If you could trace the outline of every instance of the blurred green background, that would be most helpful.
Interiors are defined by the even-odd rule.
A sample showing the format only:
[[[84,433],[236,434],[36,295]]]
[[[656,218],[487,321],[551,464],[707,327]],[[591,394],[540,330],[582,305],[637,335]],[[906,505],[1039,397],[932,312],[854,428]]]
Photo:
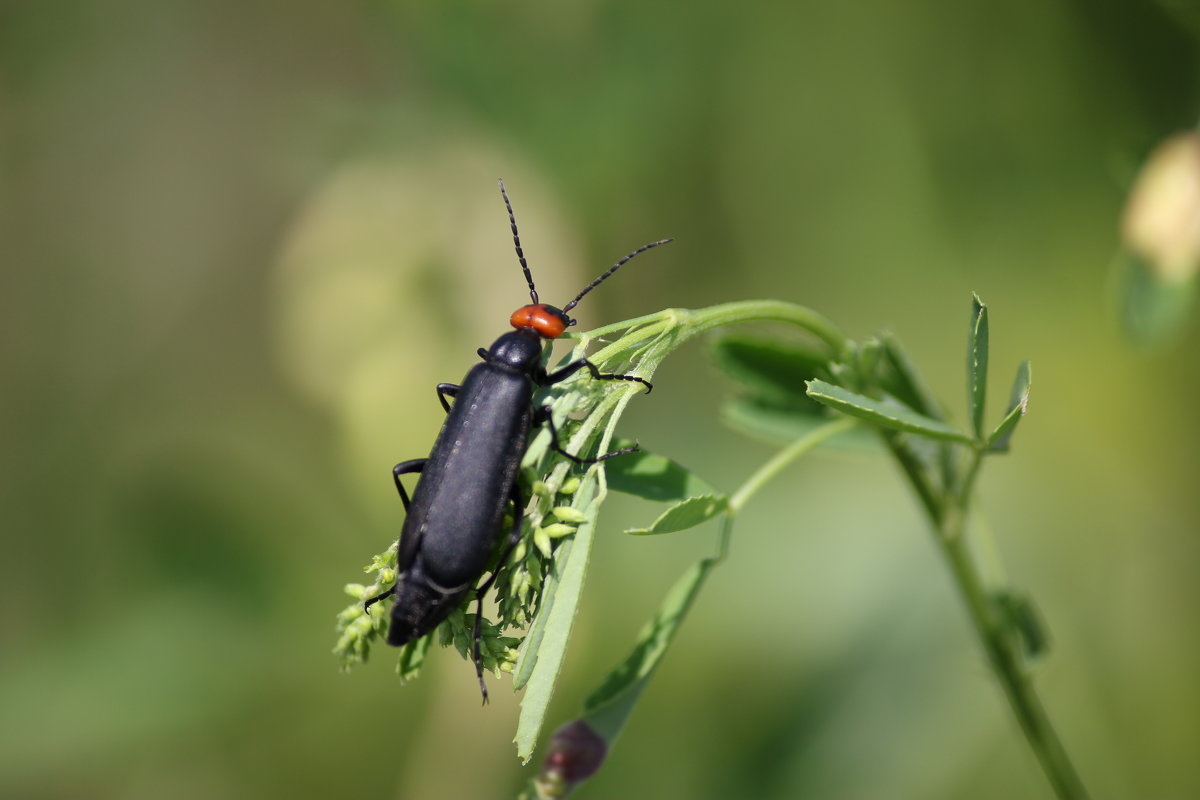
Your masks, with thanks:
[[[425,455],[442,416],[432,387],[459,378],[525,297],[494,179],[505,177],[543,296],[560,302],[631,247],[668,234],[678,241],[643,258],[580,307],[582,328],[661,309],[771,296],[808,304],[861,338],[886,325],[900,335],[960,419],[970,290],[991,305],[994,418],[1019,359],[1034,361],[1033,401],[1010,456],[991,462],[981,498],[1013,582],[1035,596],[1055,645],[1038,678],[1052,716],[1096,797],[1200,797],[1200,587],[1196,323],[1153,353],[1128,346],[1109,311],[1120,204],[1140,160],[1155,142],[1197,118],[1200,15],[1190,3],[1052,1],[1011,3],[396,2],[60,0],[0,5],[0,796],[17,798],[508,797],[529,773],[512,756],[516,703],[500,681],[482,711],[469,664],[437,650],[417,684],[398,686],[389,653],[344,676],[329,653],[343,585],[397,533],[403,515],[388,473],[395,461]],[[1044,798],[1051,795],[984,663],[930,536],[893,466],[880,458],[818,453],[771,485],[740,519],[731,559],[714,577],[609,762],[581,797]],[[714,541],[711,529],[640,541],[619,534],[657,509],[616,498],[606,507],[582,611],[550,720],[563,722],[625,651],[671,581]],[[622,422],[622,431],[731,490],[773,451],[716,425],[724,385],[697,343],[671,359]]]

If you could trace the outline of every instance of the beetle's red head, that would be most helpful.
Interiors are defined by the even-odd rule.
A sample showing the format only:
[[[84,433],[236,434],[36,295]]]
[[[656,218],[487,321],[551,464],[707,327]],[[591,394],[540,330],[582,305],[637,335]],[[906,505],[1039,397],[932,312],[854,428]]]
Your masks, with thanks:
[[[519,330],[524,329],[533,331],[544,339],[554,339],[559,337],[566,329],[574,323],[562,310],[548,304],[539,303],[524,306],[515,311],[510,318],[510,325]]]

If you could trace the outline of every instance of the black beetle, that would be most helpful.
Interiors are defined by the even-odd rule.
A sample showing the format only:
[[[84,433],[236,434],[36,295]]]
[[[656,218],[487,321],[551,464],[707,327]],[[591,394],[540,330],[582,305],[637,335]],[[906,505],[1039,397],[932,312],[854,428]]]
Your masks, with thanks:
[[[474,587],[477,595],[473,656],[484,702],[488,700],[480,652],[482,601],[498,572],[475,587],[484,572],[508,505],[512,502],[514,521],[498,564],[502,565],[520,538],[525,498],[516,478],[533,426],[550,423],[552,449],[578,463],[593,463],[636,450],[628,447],[587,460],[568,453],[560,447],[548,407],[534,407],[535,389],[557,383],[586,367],[594,379],[634,381],[652,390],[650,382],[636,376],[600,373],[593,363],[583,358],[549,374],[541,365],[545,341],[554,339],[577,322],[567,315],[584,296],[637,254],[672,240],[653,241],[627,255],[592,282],[562,309],[540,303],[521,245],[511,204],[502,181],[498,182],[508,213],[516,252],[528,284],[532,303],[517,310],[509,320],[514,330],[500,336],[489,349],[478,349],[482,362],[471,369],[461,385],[439,384],[436,392],[448,415],[428,458],[405,461],[393,467],[394,482],[407,512],[397,551],[397,581],[391,589],[366,601],[365,607],[394,594],[387,643],[399,647],[433,631]],[[411,500],[401,482],[401,474],[421,474]]]

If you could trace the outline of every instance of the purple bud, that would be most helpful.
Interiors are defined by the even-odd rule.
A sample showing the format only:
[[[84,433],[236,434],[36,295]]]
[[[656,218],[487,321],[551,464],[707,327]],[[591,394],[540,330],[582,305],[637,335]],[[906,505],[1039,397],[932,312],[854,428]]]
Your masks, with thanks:
[[[593,775],[603,763],[607,752],[607,743],[583,720],[576,719],[562,727],[553,735],[536,781],[540,796],[547,798],[563,798],[579,783]]]

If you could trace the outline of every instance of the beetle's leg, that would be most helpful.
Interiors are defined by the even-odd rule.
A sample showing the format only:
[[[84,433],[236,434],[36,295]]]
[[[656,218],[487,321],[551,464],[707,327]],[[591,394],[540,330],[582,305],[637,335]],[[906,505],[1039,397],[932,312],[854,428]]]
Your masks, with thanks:
[[[458,385],[447,383],[439,383],[436,388],[439,399],[445,411],[449,413],[451,407],[445,397],[455,397],[461,387]]]
[[[429,459],[422,458],[405,461],[398,464],[393,468],[393,473],[395,484],[407,514],[410,504],[410,500],[400,479],[400,475],[407,474],[420,473]],[[394,586],[364,602],[364,611],[368,613],[370,606],[392,595],[395,590]]]
[[[393,586],[385,591],[375,596],[370,598],[364,602],[364,612],[369,614],[369,610],[372,605],[394,594],[395,590],[395,586],[393,583]]]
[[[393,468],[393,474],[396,487],[400,496],[407,514],[410,504],[410,500],[401,482],[400,477],[403,474],[407,474],[420,473],[429,459],[424,458],[405,461],[398,464]]]
[[[612,373],[600,373],[597,367],[585,358],[574,362],[552,373],[546,374],[539,379],[538,383],[543,386],[548,386],[566,379],[582,368],[588,368],[594,380],[620,380],[640,383],[645,386],[649,395],[653,387],[649,381],[636,376]]]
[[[397,464],[393,469],[394,481],[406,512],[409,510],[410,501],[400,479],[401,474],[421,473],[428,459],[423,458],[410,460]],[[364,602],[364,611],[368,613],[370,606],[392,595],[395,590],[395,584],[390,588]]]
[[[488,703],[488,692],[484,681],[481,651],[482,625],[482,608],[484,596],[494,583],[501,569],[506,563],[513,550],[520,540],[522,530],[524,507],[519,487],[515,483],[510,498],[514,508],[514,521],[507,541],[494,570],[485,582],[476,588],[477,601],[476,616],[473,628],[473,657],[484,703]]]
[[[544,423],[549,426],[551,434],[551,448],[577,464],[594,464],[618,456],[635,452],[639,450],[639,446],[636,442],[633,446],[620,449],[591,458],[581,457],[570,453],[563,449],[559,441],[557,428],[553,421],[550,406],[541,406],[535,410],[532,423],[536,425]]]

